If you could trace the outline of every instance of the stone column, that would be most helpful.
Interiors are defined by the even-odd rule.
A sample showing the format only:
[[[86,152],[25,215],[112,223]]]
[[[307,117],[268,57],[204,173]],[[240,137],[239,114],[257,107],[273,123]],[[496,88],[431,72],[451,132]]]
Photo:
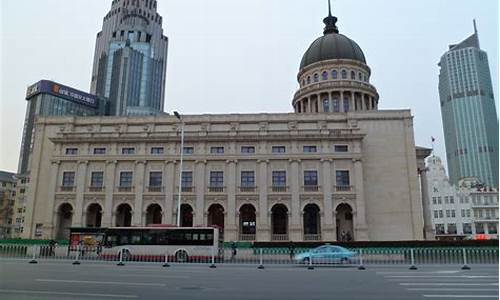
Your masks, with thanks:
[[[205,193],[206,187],[205,189],[206,181],[205,177],[206,171],[206,166],[207,160],[195,161],[195,181],[196,191],[195,189],[196,197],[195,220],[194,224],[200,226],[207,225],[204,221],[205,205]]]
[[[73,216],[72,223],[72,227],[83,227],[83,207],[85,187],[88,161],[78,161],[77,171],[76,176],[76,199],[75,212]]]
[[[354,168],[356,199],[356,210],[354,226],[355,233],[354,234],[354,239],[358,241],[368,240],[368,230],[366,222],[365,199],[364,194],[364,190],[363,171],[361,159],[353,159],[354,164]]]
[[[176,190],[175,181],[175,161],[164,161],[165,187],[165,197],[163,218],[162,223],[167,224],[176,224],[176,220],[173,219],[174,205],[175,201],[174,196]]]
[[[328,108],[328,112],[332,112],[332,106],[333,92],[328,92],[328,104],[329,102]]]
[[[322,100],[321,95],[322,94],[318,94],[318,100],[319,98],[318,105],[318,112],[324,112],[323,98]]]
[[[422,201],[423,214],[424,224],[424,239],[429,240],[434,240],[434,234],[432,225],[431,212],[429,197],[428,184],[426,172],[429,170],[422,165],[422,168],[418,168],[418,172],[420,179],[420,185]]]
[[[49,238],[55,238],[56,232],[55,230],[57,225],[57,213],[58,207],[55,207],[55,194],[58,188],[59,172],[60,161],[52,161],[51,164],[50,179],[49,192],[47,196],[47,211],[49,214],[46,219],[44,226],[49,234]]]
[[[133,211],[132,221],[132,225],[137,226],[143,226],[143,214],[144,216],[143,207],[143,199],[144,185],[145,167],[146,161],[136,161],[134,176],[135,178],[135,184],[133,185],[135,188],[135,199]]]
[[[227,223],[225,220],[225,227],[224,231],[225,239],[230,240],[238,240],[238,229],[236,225],[236,168],[237,160],[226,160],[226,166],[227,174],[225,177],[227,184],[226,188],[227,198]]]
[[[306,112],[310,113],[312,112],[311,107],[312,109],[311,101],[312,103],[312,96],[309,96],[308,99],[308,111]]]
[[[349,102],[349,111],[354,111],[355,109],[355,94],[352,90],[350,94],[350,99],[348,100]]]
[[[271,238],[270,227],[268,220],[268,199],[267,199],[269,183],[268,180],[268,168],[269,160],[257,160],[258,169],[258,185],[259,201],[258,210],[259,212],[256,226],[257,228],[257,235],[256,237],[257,241],[270,241]]]
[[[333,212],[332,193],[331,165],[332,161],[331,159],[321,159],[322,167],[323,168],[322,172],[323,182],[321,187],[323,194],[323,207],[321,213],[321,228],[322,240],[331,241],[336,239],[335,232],[334,222],[332,212]]]
[[[302,240],[301,214],[300,207],[300,191],[301,183],[300,185],[299,167],[300,159],[290,159],[289,162],[291,166],[290,182],[291,204],[291,214],[289,214],[289,236],[290,240],[295,241]]]
[[[112,216],[114,215],[113,206],[113,195],[115,187],[115,173],[117,161],[106,161],[106,166],[104,184],[105,194],[105,198],[104,209],[102,217],[102,227],[110,227],[116,225],[113,223]]]

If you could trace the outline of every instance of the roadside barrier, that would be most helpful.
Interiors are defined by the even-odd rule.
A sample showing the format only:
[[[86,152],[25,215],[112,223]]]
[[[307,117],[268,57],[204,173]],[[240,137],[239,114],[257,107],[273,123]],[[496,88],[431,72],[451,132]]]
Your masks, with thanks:
[[[130,263],[154,263],[168,267],[184,264],[203,264],[213,268],[219,265],[244,264],[253,265],[261,270],[267,265],[285,265],[309,268],[319,267],[325,265],[356,267],[361,270],[370,266],[381,265],[406,265],[412,269],[430,265],[454,265],[465,270],[480,264],[499,264],[499,249],[495,247],[486,247],[408,248],[353,248],[349,250],[356,254],[352,257],[322,258],[315,256],[310,259],[310,249],[304,248],[238,248],[234,253],[232,248],[219,249],[212,247],[201,248],[196,251],[185,249],[168,250],[164,249],[159,253],[153,254],[135,253],[131,250],[123,249],[119,251],[106,248],[99,249],[82,245],[75,246],[55,245],[0,244],[0,259],[23,259],[32,264],[57,260],[68,261],[75,264],[84,264],[89,261],[102,262],[111,262],[121,266]]]

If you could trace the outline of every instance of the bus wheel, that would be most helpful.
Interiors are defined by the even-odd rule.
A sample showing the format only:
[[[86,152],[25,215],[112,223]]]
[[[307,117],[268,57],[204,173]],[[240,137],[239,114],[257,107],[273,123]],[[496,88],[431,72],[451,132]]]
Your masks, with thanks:
[[[125,261],[129,261],[131,258],[131,254],[129,250],[127,249],[123,249],[122,252],[123,250],[122,259]]]
[[[188,256],[187,252],[183,250],[180,250],[176,252],[175,256],[176,262],[187,262],[188,260]]]

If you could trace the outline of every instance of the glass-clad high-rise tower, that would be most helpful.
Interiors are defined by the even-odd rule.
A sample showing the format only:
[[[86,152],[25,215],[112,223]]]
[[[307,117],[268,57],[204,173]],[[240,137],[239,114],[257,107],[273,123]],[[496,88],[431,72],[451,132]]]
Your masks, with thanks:
[[[163,112],[165,92],[168,40],[163,34],[162,23],[162,18],[157,12],[157,0],[113,0],[111,9],[104,18],[102,31],[97,34],[91,85],[91,93],[109,99],[109,115],[152,115]]]
[[[448,50],[441,58],[440,62],[439,87],[441,110],[444,131],[448,168],[451,183],[457,184],[459,179],[466,177],[476,177],[486,185],[498,187],[498,120],[495,105],[492,85],[487,56],[486,52],[480,49],[477,29],[474,21],[474,34],[457,44],[450,45]]]

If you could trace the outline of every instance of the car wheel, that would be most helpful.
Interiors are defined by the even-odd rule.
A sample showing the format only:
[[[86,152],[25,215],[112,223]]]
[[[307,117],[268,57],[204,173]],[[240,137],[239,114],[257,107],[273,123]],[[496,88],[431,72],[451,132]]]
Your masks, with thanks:
[[[175,256],[176,262],[187,262],[188,260],[188,256],[187,252],[183,250],[180,250],[176,252]]]

